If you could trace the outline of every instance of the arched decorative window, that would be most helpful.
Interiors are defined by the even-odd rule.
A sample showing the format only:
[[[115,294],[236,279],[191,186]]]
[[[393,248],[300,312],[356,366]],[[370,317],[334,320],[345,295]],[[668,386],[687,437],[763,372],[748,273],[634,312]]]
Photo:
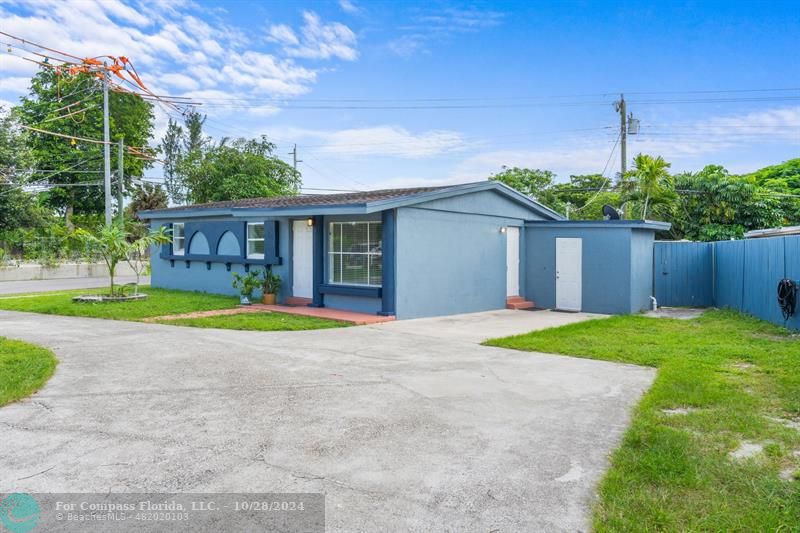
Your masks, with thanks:
[[[217,250],[217,254],[223,256],[241,256],[241,249],[237,237],[230,231],[226,231],[219,240]]]
[[[189,244],[188,250],[190,255],[209,255],[210,251],[208,240],[202,232],[198,231],[193,235]]]

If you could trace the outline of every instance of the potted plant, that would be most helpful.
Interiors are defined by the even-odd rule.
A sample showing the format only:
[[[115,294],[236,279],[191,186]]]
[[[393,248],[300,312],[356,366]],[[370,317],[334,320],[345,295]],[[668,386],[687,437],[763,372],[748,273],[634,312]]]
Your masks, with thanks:
[[[282,280],[280,276],[270,270],[266,270],[264,273],[264,278],[262,286],[263,291],[262,298],[262,303],[269,305],[274,305],[276,302],[276,298],[282,284]]]
[[[260,273],[257,271],[252,271],[242,275],[238,273],[233,273],[234,280],[233,281],[232,286],[240,291],[240,305],[250,305],[253,293],[261,284]]]

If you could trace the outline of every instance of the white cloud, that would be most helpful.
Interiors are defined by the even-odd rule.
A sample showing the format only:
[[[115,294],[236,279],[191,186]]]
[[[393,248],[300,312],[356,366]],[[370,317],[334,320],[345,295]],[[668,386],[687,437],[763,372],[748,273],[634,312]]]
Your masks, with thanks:
[[[504,13],[491,10],[483,10],[475,8],[464,9],[454,8],[431,10],[420,10],[413,15],[410,23],[400,27],[404,34],[386,44],[392,52],[401,57],[407,58],[419,52],[426,51],[429,43],[450,40],[454,35],[477,32],[500,25],[505,17]]]
[[[337,58],[349,61],[355,60],[358,56],[356,48],[357,38],[354,32],[345,25],[337,22],[323,23],[320,16],[310,10],[303,13],[304,24],[300,31],[300,38],[286,25],[274,25],[269,28],[269,35],[268,39],[281,44],[285,53],[292,57],[315,59],[322,59]]]
[[[492,174],[499,172],[503,166],[547,169],[552,171],[562,178],[566,178],[571,174],[590,174],[601,173],[611,151],[611,146],[603,143],[588,143],[571,147],[566,142],[562,148],[545,148],[534,150],[501,150],[489,151],[471,156],[459,163],[452,172],[451,177],[461,181],[473,181],[485,179]],[[606,176],[613,175],[615,170],[619,169],[618,156],[606,172]]]
[[[194,90],[198,89],[200,85],[195,78],[179,73],[173,73],[169,74],[161,75],[161,81],[171,86],[184,90]]]
[[[361,12],[361,8],[354,2],[350,0],[339,0],[339,5],[341,9],[345,12],[349,14],[358,14]]]
[[[418,34],[413,35],[405,35],[389,42],[387,46],[395,54],[403,58],[408,58],[425,49],[425,37]]]
[[[8,92],[22,94],[27,92],[30,82],[30,78],[26,77],[4,77],[0,77],[0,91],[6,91]]]
[[[390,157],[412,159],[427,158],[463,149],[467,146],[459,132],[444,130],[433,130],[417,133],[413,133],[404,128],[392,124],[372,127],[347,129],[335,131],[296,130],[294,133],[307,138],[315,138],[323,142],[319,145],[311,144],[310,149],[317,153],[336,158],[343,159],[366,156],[375,157]]]
[[[282,24],[272,25],[269,29],[269,37],[276,42],[290,46],[299,44],[299,40],[294,31],[288,25]]]
[[[640,135],[631,137],[634,152],[658,153],[666,157],[696,156],[745,145],[749,146],[779,142],[787,142],[791,144],[800,144],[800,106],[795,106],[757,111],[736,115],[718,116],[687,123],[672,123],[642,128]]]
[[[764,145],[786,143],[800,145],[800,105],[734,115],[717,116],[697,121],[656,125],[651,128],[643,127],[639,135],[629,136],[628,157],[632,159],[638,152],[660,155],[673,164],[673,171],[695,170],[712,160],[724,164],[733,154],[739,154],[753,162],[740,164],[751,169],[766,165],[770,161],[744,155],[743,150],[758,154]],[[490,150],[474,154],[461,161],[452,172],[451,177],[463,181],[482,179],[500,170],[502,166],[513,166],[549,169],[565,180],[571,174],[600,173],[609,158],[613,145],[607,141],[582,141],[576,138],[561,139],[557,147],[546,146],[532,150]],[[605,175],[612,176],[619,171],[619,150],[611,159]]]
[[[247,36],[244,31],[227,24],[211,12],[187,1],[165,2],[141,2],[137,0],[1,0],[0,16],[5,31],[81,57],[93,57],[106,54],[129,57],[148,88],[160,93],[183,95],[189,92],[196,94],[223,89],[220,99],[241,98],[258,99],[285,98],[307,93],[317,81],[321,68],[301,65],[303,59],[336,59],[354,60],[357,56],[355,35],[345,24],[325,23],[313,12],[304,13],[304,25],[296,31],[285,25],[272,26],[272,40],[281,44],[277,50]],[[27,78],[36,71],[36,65],[3,53],[0,63],[0,89],[3,97],[16,97],[27,90]],[[19,44],[14,53],[29,56],[33,48]],[[261,105],[256,112],[261,114],[274,113],[274,105]],[[87,31],[87,21],[91,21],[91,31]]]

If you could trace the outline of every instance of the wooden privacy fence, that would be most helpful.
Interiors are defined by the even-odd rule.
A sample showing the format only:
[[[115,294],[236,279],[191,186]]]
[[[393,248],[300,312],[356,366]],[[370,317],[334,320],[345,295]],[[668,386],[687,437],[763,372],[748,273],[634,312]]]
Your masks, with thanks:
[[[800,329],[800,311],[785,322],[777,302],[777,285],[780,280],[786,278],[800,281],[800,235],[731,241],[721,241],[708,243],[659,241],[654,244],[654,294],[661,306],[723,307],[736,309],[768,321],[794,329]]]

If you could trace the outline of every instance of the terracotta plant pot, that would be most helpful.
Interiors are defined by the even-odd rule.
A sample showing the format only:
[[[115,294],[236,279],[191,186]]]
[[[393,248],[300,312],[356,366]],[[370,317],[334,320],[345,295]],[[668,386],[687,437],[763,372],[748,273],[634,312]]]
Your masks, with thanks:
[[[263,294],[262,299],[262,303],[268,305],[275,305],[276,301],[276,295],[274,294]]]

